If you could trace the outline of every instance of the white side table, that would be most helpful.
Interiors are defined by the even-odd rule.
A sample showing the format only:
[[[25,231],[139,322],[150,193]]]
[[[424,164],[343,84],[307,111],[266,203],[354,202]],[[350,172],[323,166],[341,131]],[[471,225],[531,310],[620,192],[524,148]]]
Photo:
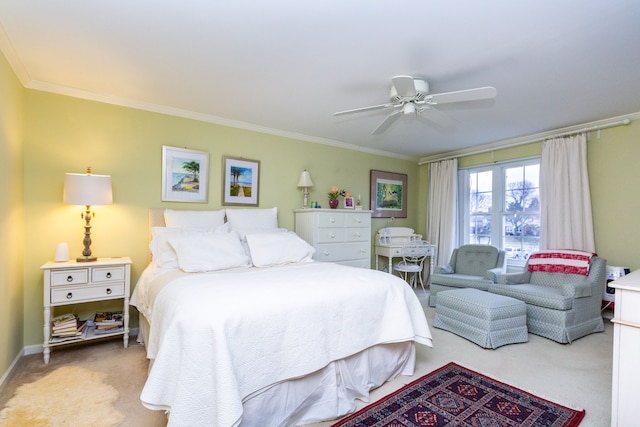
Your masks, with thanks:
[[[44,272],[43,304],[44,308],[44,331],[43,354],[45,364],[49,363],[51,347],[59,346],[102,338],[123,335],[124,348],[128,347],[129,335],[129,308],[130,286],[130,272],[131,260],[127,256],[117,258],[100,258],[94,262],[48,262],[40,267]],[[107,300],[123,299],[123,327],[121,331],[111,333],[97,334],[91,329],[81,336],[59,342],[52,341],[51,336],[52,307]]]

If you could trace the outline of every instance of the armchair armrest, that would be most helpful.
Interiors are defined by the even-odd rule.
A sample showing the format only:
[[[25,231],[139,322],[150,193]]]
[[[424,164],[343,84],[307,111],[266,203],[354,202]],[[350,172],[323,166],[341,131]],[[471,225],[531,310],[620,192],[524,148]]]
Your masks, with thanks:
[[[450,274],[454,273],[454,270],[452,266],[448,264],[444,265],[441,265],[435,266],[434,270],[434,274]]]
[[[526,272],[522,272],[520,273],[510,273],[498,274],[496,283],[501,284],[505,284],[509,285],[514,284],[526,283],[531,275]]]
[[[498,279],[498,275],[499,276],[504,273],[504,269],[500,267],[499,267],[487,270],[484,276],[484,279],[489,280],[490,280],[494,283],[497,283]]]
[[[593,295],[592,284],[588,282],[575,282],[573,283],[563,283],[561,288],[563,295],[575,298],[589,297]]]

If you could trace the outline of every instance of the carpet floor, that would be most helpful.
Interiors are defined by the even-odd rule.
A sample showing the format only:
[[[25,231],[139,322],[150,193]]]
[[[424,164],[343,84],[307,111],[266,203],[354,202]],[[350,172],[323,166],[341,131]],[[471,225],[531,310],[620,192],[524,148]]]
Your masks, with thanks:
[[[335,424],[331,427],[378,427],[397,426],[434,427],[463,426],[470,427],[481,426],[504,427],[576,427],[584,417],[584,410],[575,410],[538,397],[463,367],[452,362],[428,374]]]
[[[443,330],[432,328],[434,348],[418,345],[415,374],[409,377],[401,376],[372,391],[370,402],[357,401],[357,410],[398,390],[415,380],[449,363],[453,362],[505,383],[568,407],[586,409],[586,415],[579,427],[605,427],[610,425],[613,330],[612,324],[605,319],[605,332],[590,335],[575,341],[569,345],[562,345],[547,339],[530,334],[528,343],[509,345],[493,350],[486,350],[458,336]],[[77,366],[105,374],[103,381],[116,389],[119,395],[114,404],[116,410],[126,416],[121,426],[166,427],[166,416],[160,411],[151,411],[142,406],[139,399],[147,374],[148,364],[143,347],[131,340],[129,348],[123,348],[120,338],[77,346],[54,349],[49,365],[44,365],[41,353],[23,357],[9,380],[5,383],[0,391],[0,410],[4,408],[20,385],[33,382],[63,366]],[[428,321],[432,325],[436,310],[428,307],[425,295],[421,289],[415,292],[423,303]],[[338,420],[311,424],[307,427],[329,427]]]

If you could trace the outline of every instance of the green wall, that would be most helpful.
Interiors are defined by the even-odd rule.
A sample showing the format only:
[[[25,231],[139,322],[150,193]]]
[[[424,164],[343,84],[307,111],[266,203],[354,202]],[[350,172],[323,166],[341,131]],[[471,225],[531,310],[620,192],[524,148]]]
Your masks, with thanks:
[[[5,60],[4,56],[0,55],[0,184],[2,191],[0,199],[0,234],[2,241],[0,250],[0,379],[23,348],[24,312],[25,314],[23,291],[24,222],[23,207],[23,139],[22,135],[23,123],[23,103],[24,89]]]
[[[293,210],[302,206],[302,193],[296,186],[301,170],[309,170],[315,185],[309,196],[326,207],[326,193],[334,185],[362,195],[363,206],[369,206],[369,174],[371,168],[408,174],[409,207],[407,219],[399,219],[393,223],[418,229],[418,162],[402,160],[202,122],[32,90],[25,90],[24,183],[25,219],[28,224],[25,234],[29,255],[25,261],[24,282],[25,304],[25,345],[38,344],[42,339],[42,273],[38,267],[52,258],[58,242],[68,242],[72,258],[81,254],[84,222],[80,219],[81,207],[62,204],[63,177],[65,172],[83,173],[87,165],[91,166],[94,173],[112,175],[114,205],[93,207],[97,215],[92,221],[92,251],[97,257],[129,256],[133,259],[132,282],[136,280],[148,262],[148,230],[147,212],[150,207],[193,209],[221,209],[222,161],[224,156],[242,157],[260,161],[259,203],[261,208],[278,207],[280,225],[290,229],[294,227]],[[206,151],[210,154],[209,200],[207,204],[161,202],[161,166],[163,145]],[[372,233],[384,226],[387,219],[373,219]]]

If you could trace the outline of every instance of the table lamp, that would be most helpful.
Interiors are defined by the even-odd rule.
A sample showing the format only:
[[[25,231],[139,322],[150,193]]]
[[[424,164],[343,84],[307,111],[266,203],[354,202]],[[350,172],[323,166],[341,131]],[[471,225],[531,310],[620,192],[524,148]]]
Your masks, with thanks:
[[[77,262],[87,262],[96,261],[98,257],[91,257],[92,253],[90,248],[91,242],[91,227],[90,222],[95,213],[91,211],[91,206],[112,204],[112,192],[111,177],[107,175],[92,175],[90,166],[85,174],[66,173],[64,183],[63,199],[64,203],[78,205],[85,205],[86,211],[80,215],[85,221],[84,245],[83,256],[76,259]]]
[[[303,189],[303,208],[308,208],[308,198],[309,192],[308,188],[314,186],[310,174],[306,169],[301,173],[297,187]]]

